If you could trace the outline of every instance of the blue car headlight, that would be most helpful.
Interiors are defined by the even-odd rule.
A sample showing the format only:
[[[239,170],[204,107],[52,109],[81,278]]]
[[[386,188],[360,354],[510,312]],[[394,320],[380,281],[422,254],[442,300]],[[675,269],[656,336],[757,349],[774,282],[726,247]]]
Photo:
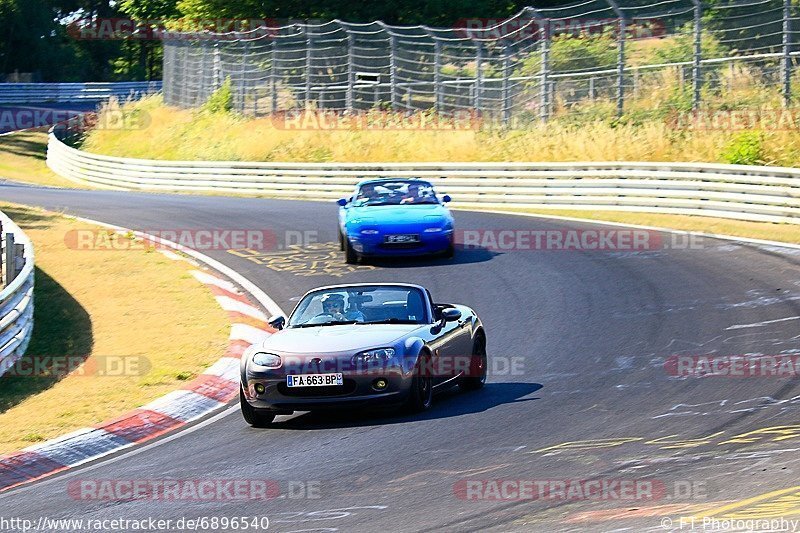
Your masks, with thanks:
[[[365,351],[355,355],[353,358],[353,363],[358,366],[371,366],[385,363],[393,359],[396,353],[393,348],[381,348],[379,349]]]
[[[269,368],[279,368],[283,362],[279,356],[272,354],[260,352],[256,352],[253,357],[253,362],[257,365]]]

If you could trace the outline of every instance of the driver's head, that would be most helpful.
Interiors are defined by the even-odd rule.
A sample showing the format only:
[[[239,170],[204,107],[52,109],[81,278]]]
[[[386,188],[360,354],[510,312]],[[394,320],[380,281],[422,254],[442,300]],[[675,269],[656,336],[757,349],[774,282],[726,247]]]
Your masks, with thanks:
[[[341,294],[330,293],[332,294],[327,294],[322,297],[321,301],[324,312],[329,314],[338,313],[342,313],[344,309],[344,296]]]
[[[419,196],[420,186],[419,184],[410,184],[408,188],[408,194],[412,196]]]

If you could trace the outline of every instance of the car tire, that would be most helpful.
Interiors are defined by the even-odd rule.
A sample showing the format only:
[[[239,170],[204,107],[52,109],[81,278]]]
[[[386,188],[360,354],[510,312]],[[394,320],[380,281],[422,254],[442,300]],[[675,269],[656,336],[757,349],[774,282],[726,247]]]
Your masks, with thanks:
[[[406,407],[407,411],[414,413],[418,413],[426,411],[431,407],[433,399],[433,383],[432,376],[424,374],[430,374],[430,372],[424,372],[423,369],[429,360],[429,355],[423,354],[419,357],[415,367]]]
[[[470,367],[470,375],[462,377],[459,381],[459,388],[464,391],[469,391],[481,389],[485,383],[487,375],[488,359],[486,353],[486,343],[484,337],[478,337],[474,342],[472,352],[472,359]]]
[[[443,257],[449,259],[450,259],[454,258],[455,254],[455,248],[453,243],[451,241],[448,246],[443,253]]]
[[[359,257],[349,240],[345,238],[345,244],[344,242],[345,250],[345,260],[347,264],[357,264],[359,261]]]
[[[240,385],[240,406],[243,417],[248,424],[253,427],[260,428],[268,427],[273,421],[276,415],[272,414],[268,414],[258,411],[250,405],[245,397],[242,387]]]
[[[345,251],[345,244],[344,237],[341,231],[339,231],[338,234],[339,243],[339,247],[340,251]]]

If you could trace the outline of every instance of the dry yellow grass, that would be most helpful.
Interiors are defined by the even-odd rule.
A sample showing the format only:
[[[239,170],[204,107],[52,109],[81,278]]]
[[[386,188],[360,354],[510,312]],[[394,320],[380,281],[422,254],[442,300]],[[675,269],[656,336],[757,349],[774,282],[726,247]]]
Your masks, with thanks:
[[[718,130],[694,131],[674,128],[674,122],[664,118],[619,123],[603,120],[575,123],[556,120],[548,124],[534,124],[523,130],[500,131],[494,130],[449,131],[445,130],[289,130],[276,126],[270,118],[250,119],[234,115],[205,113],[162,106],[160,96],[125,106],[128,111],[147,114],[147,128],[120,130],[107,129],[92,131],[83,148],[94,153],[146,159],[326,162],[392,162],[559,161],[691,161],[724,162],[723,152],[737,132]],[[800,134],[795,130],[763,131],[763,153],[766,163],[791,166],[800,160]],[[654,106],[666,97],[653,93],[649,96]],[[668,74],[663,72],[663,85],[670,83]],[[742,95],[730,96],[731,101],[741,99]]]
[[[226,314],[217,304],[208,290],[190,275],[188,263],[170,260],[158,252],[126,251],[82,251],[68,248],[64,235],[71,230],[83,228],[98,229],[82,222],[32,208],[1,204],[0,208],[23,227],[34,243],[36,254],[35,332],[27,353],[39,356],[87,356],[93,358],[112,356],[135,356],[147,359],[151,369],[143,375],[120,377],[71,375],[60,380],[19,376],[0,378],[0,453],[7,453],[88,425],[95,424],[142,405],[180,386],[217,360],[226,350],[229,324]]]
[[[47,129],[38,129],[19,132],[7,135],[0,136],[0,179],[5,178],[43,185],[67,187],[75,187],[75,184],[53,173],[46,165]]]

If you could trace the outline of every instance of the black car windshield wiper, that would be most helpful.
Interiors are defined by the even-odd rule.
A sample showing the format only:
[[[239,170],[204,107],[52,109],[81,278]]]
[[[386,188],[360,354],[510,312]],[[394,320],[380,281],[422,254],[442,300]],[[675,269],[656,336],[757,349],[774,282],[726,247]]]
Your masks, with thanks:
[[[319,323],[306,323],[290,326],[293,328],[320,327],[322,326],[341,325],[348,325],[357,323],[361,323],[352,319],[347,321],[334,321]]]
[[[402,319],[394,317],[386,319],[375,321],[363,322],[363,324],[418,324],[419,322],[415,320],[406,319]]]

